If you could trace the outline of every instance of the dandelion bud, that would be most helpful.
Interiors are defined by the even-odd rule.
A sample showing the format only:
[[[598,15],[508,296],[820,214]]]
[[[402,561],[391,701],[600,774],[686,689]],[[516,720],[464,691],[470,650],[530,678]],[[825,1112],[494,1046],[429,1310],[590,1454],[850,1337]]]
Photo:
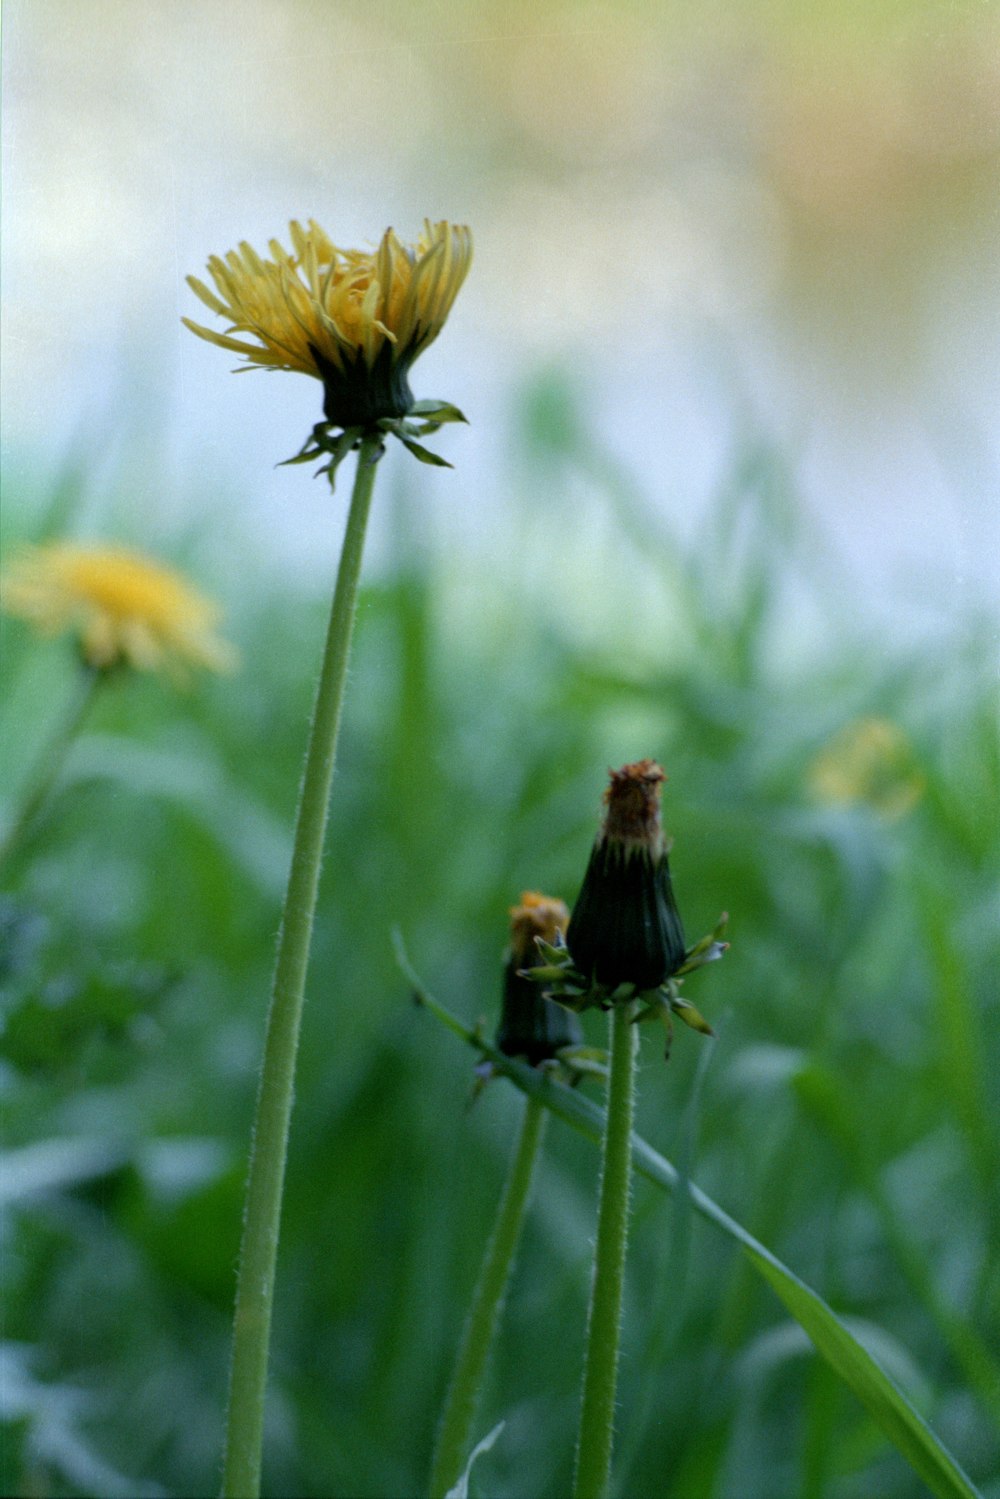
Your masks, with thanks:
[[[520,904],[510,909],[510,942],[505,963],[502,1013],[496,1041],[497,1048],[508,1055],[523,1056],[533,1065],[556,1056],[561,1049],[582,1045],[582,1032],[576,1016],[543,995],[538,985],[523,975],[523,971],[537,966],[540,960],[535,940],[538,936],[551,945],[559,944],[565,931],[569,913],[563,902],[534,892],[523,892]]]
[[[660,796],[665,774],[656,762],[647,758],[610,772],[610,782],[605,794],[605,811],[565,938],[573,965],[588,982],[610,992],[627,983],[640,992],[655,990],[680,969],[685,960],[685,940],[672,889],[666,844],[661,823]]]

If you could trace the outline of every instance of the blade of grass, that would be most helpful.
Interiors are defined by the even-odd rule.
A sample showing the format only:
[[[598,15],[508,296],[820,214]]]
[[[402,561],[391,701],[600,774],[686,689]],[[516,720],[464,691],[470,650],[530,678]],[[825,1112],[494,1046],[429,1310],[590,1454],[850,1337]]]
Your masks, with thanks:
[[[688,1187],[692,1208],[735,1241],[812,1341],[814,1347],[862,1403],[895,1448],[939,1499],[982,1499],[978,1490],[906,1397],[824,1301],[813,1290],[692,1182]],[[415,999],[459,1038],[476,1049],[528,1096],[535,1098],[591,1141],[598,1143],[603,1135],[603,1111],[587,1099],[533,1069],[497,1051],[480,1032],[469,1027],[431,996],[409,963],[397,937],[397,960],[414,989]],[[633,1135],[633,1159],[635,1170],[666,1191],[674,1192],[681,1181],[676,1169],[644,1140]]]
[[[868,1135],[849,1096],[838,1087],[833,1077],[817,1064],[801,1070],[794,1079],[795,1090],[813,1121],[828,1134],[850,1166],[856,1182],[868,1196],[878,1216],[886,1244],[894,1256],[918,1304],[922,1305],[992,1423],[1000,1428],[1000,1363],[972,1321],[953,1310],[939,1292],[927,1257],[894,1204],[868,1149]]]
[[[925,885],[919,889],[919,900],[935,982],[932,992],[941,1077],[967,1140],[971,1164],[976,1173],[995,1226],[1000,1226],[1000,1189],[998,1185],[1000,1154],[992,1129],[983,1059],[986,1054],[967,963],[959,944],[952,935],[958,924],[954,912],[942,913],[940,896]]]

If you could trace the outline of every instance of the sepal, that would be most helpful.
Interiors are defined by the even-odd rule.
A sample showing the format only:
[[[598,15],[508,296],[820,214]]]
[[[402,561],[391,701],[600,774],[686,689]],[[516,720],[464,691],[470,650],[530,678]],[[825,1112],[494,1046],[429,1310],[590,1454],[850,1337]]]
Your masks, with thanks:
[[[468,418],[453,404],[435,399],[426,399],[415,402],[411,408],[410,415],[423,418],[426,424],[425,430],[430,431],[431,427],[436,428],[448,423],[468,423]]]
[[[712,931],[687,950],[684,962],[678,970],[676,976],[680,977],[722,957],[731,945],[721,939],[728,921],[728,913],[724,911]]]
[[[557,1055],[560,1064],[578,1079],[584,1076],[594,1076],[606,1079],[609,1071],[608,1054],[604,1048],[580,1046],[562,1048]]]
[[[430,400],[414,403],[406,417],[382,417],[368,427],[353,425],[340,429],[337,424],[328,420],[316,423],[300,451],[277,466],[292,466],[311,462],[325,457],[327,461],[317,470],[315,476],[326,474],[333,491],[338,467],[347,455],[361,445],[362,438],[373,432],[397,438],[416,459],[431,466],[453,468],[451,463],[416,440],[434,434],[443,424],[468,421],[458,408],[446,402]],[[384,452],[384,443],[374,452],[371,462],[377,462]]]
[[[701,1034],[708,1036],[714,1036],[715,1032],[696,1007],[679,996],[673,995],[670,1001],[670,1007],[673,1013],[685,1024]]]
[[[334,491],[336,471],[340,464],[360,443],[364,433],[361,427],[352,426],[339,431],[328,421],[315,424],[309,437],[298,454],[282,462],[277,466],[290,466],[305,463],[326,456],[329,460],[316,470],[314,477],[326,474]],[[379,449],[375,461],[382,453]]]
[[[545,963],[550,965],[557,964],[563,966],[571,966],[565,942],[560,935],[560,940],[555,943],[548,942],[543,938],[539,936],[534,939],[536,947],[541,957]]]
[[[678,995],[678,979],[673,978],[658,990],[642,994],[639,998],[643,1007],[633,1018],[633,1025],[658,1020],[663,1024],[666,1034],[665,1060],[669,1061],[673,1035],[673,1015],[686,1025],[703,1035],[711,1037],[715,1035],[714,1030],[696,1007]]]
[[[455,467],[449,461],[418,443],[400,433],[400,439],[406,449],[421,462],[433,466],[450,468]]]
[[[317,441],[315,429],[298,453],[286,460],[281,461],[275,466],[292,466],[310,462],[322,455],[325,450]]]

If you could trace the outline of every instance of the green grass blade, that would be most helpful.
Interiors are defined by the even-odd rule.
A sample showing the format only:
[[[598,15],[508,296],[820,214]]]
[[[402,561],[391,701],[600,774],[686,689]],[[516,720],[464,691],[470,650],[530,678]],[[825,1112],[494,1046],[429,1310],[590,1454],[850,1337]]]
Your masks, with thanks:
[[[766,1251],[744,1243],[745,1252],[831,1367],[859,1399],[890,1441],[935,1495],[974,1498],[978,1491],[900,1390],[815,1292]]]
[[[472,1467],[480,1456],[489,1452],[504,1429],[505,1422],[501,1420],[473,1449],[463,1472],[458,1481],[448,1492],[445,1499],[468,1499],[471,1474]]]
[[[899,1214],[869,1153],[867,1133],[849,1095],[838,1087],[832,1075],[814,1063],[800,1071],[794,1078],[794,1088],[813,1120],[823,1128],[850,1164],[854,1178],[866,1192],[880,1221],[883,1236],[918,1304],[922,1306],[994,1425],[1000,1428],[1000,1363],[986,1338],[981,1335],[973,1319],[957,1314],[942,1296],[927,1257]]]
[[[699,1188],[689,1185],[692,1208],[739,1244],[749,1260],[810,1338],[815,1348],[861,1402],[895,1448],[939,1499],[981,1499],[979,1492],[913,1406],[825,1302],[776,1257]],[[428,994],[397,943],[401,966],[414,987],[417,1000],[458,1037],[474,1047],[528,1096],[535,1098],[596,1144],[603,1134],[603,1111],[589,1100],[531,1067],[505,1056]],[[677,1170],[638,1135],[633,1136],[633,1168],[663,1190],[675,1191],[680,1179]]]

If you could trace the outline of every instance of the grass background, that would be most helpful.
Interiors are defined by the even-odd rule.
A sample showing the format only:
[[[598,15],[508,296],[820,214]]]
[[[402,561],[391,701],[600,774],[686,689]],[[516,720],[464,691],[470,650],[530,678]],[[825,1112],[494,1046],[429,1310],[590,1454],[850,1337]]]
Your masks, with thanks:
[[[846,1316],[987,1494],[1000,1494],[998,1416],[987,1395],[1000,1329],[1000,1174],[997,839],[1000,781],[991,624],[960,596],[939,601],[935,628],[912,642],[889,638],[849,608],[826,539],[805,523],[790,462],[758,431],[734,443],[725,480],[693,537],[649,504],[652,482],[594,444],[569,380],[551,371],[522,386],[507,423],[501,483],[510,495],[491,565],[448,548],[420,516],[420,489],[450,482],[390,453],[376,489],[383,539],[362,596],[305,1016],[279,1271],[265,1481],[268,1494],[404,1496],[421,1492],[443,1388],[522,1101],[500,1081],[469,1111],[470,1055],[411,1005],[389,943],[398,924],[419,972],[460,1015],[495,1017],[507,907],[530,886],[573,899],[585,864],[607,766],[650,753],[663,761],[676,890],[691,937],[730,910],[732,951],[690,988],[720,1034],[711,1046],[683,1031],[665,1068],[656,1035],[643,1036],[638,1128]],[[3,1492],[31,1495],[210,1493],[216,1486],[245,1154],[290,826],[326,607],[205,526],[171,540],[170,556],[225,599],[244,668],[181,695],[154,679],[113,683],[70,758],[60,792],[4,887],[2,1087],[7,1120]],[[618,1476],[620,1492],[684,1498],[919,1495],[917,1481],[725,1241],[638,1182],[627,1291]],[[553,1122],[479,1425],[508,1424],[474,1480],[488,1495],[562,1495],[569,1482],[595,1203],[595,1152]],[[866,804],[823,806],[809,793],[810,764],[844,724],[873,713],[902,727],[927,786],[917,806],[894,822]],[[3,668],[9,715],[1,768],[10,806],[74,681],[70,651],[4,623]],[[85,461],[4,506],[5,543],[95,524]],[[96,510],[106,533],[135,529],[113,486]]]

